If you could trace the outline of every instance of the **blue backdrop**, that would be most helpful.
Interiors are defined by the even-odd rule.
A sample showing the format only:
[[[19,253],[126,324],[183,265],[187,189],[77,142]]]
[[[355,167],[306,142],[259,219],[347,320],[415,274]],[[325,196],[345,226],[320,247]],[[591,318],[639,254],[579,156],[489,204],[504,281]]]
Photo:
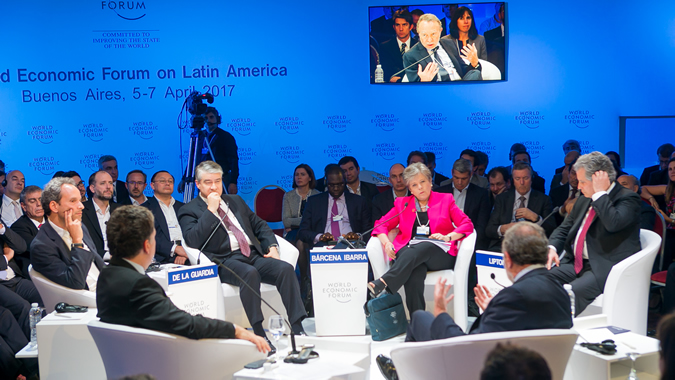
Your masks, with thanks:
[[[0,156],[10,169],[22,169],[28,184],[44,185],[56,170],[76,170],[86,179],[96,168],[96,159],[103,153],[118,157],[121,179],[132,169],[141,168],[148,174],[164,168],[179,178],[189,136],[177,128],[176,120],[185,96],[192,89],[211,92],[223,117],[223,128],[234,134],[240,148],[240,193],[249,203],[259,187],[274,183],[290,189],[293,167],[305,161],[317,171],[347,154],[356,156],[363,168],[385,174],[392,163],[404,160],[410,150],[436,151],[439,171],[446,174],[462,148],[481,149],[490,155],[490,166],[507,164],[509,146],[522,141],[530,149],[535,169],[548,180],[562,161],[561,143],[570,138],[581,140],[583,150],[618,150],[618,117],[623,116],[675,115],[670,89],[675,87],[675,2],[657,0],[638,12],[635,1],[593,2],[574,7],[568,2],[508,1],[509,38],[508,57],[508,81],[488,84],[375,86],[370,84],[367,37],[369,23],[368,6],[392,5],[381,1],[280,2],[276,1],[193,3],[153,0],[56,2],[39,0],[32,2],[4,2],[0,5],[1,59],[0,66]],[[650,16],[640,21],[635,14],[646,12]]]

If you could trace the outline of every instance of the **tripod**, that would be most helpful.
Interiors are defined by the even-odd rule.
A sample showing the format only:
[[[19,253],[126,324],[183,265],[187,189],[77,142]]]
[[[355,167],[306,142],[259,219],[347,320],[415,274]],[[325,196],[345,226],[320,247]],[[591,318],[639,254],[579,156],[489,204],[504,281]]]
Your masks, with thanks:
[[[182,179],[183,189],[184,203],[188,203],[193,199],[196,192],[195,189],[195,172],[199,155],[200,142],[203,141],[210,156],[211,160],[215,162],[215,160],[209,141],[207,137],[207,133],[204,129],[204,117],[201,115],[193,117],[192,124],[193,131],[190,137],[190,147],[188,160],[188,164]]]

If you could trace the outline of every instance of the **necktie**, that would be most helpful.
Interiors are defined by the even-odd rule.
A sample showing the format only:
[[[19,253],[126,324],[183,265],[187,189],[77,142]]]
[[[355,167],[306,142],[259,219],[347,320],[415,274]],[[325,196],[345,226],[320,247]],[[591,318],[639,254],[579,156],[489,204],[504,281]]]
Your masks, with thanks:
[[[40,229],[42,227],[43,223],[41,223],[38,225],[38,229]]]
[[[595,214],[595,210],[591,207],[590,211],[583,226],[580,234],[575,246],[575,258],[574,265],[575,273],[579,274],[583,266],[583,251],[585,243],[585,239],[589,228],[594,218]]]
[[[439,71],[438,70],[438,75],[442,82],[443,81],[450,81],[450,76],[448,72],[445,68],[443,64],[443,62],[440,58],[438,52],[435,52],[434,55],[435,60],[438,65]]]
[[[247,242],[243,232],[238,228],[234,225],[226,213],[219,207],[218,213],[223,222],[229,231],[233,233],[240,247],[241,252],[244,256],[249,257],[251,252],[250,247]]]
[[[15,210],[15,216],[17,219],[23,215],[21,208],[18,201],[13,201],[12,203],[14,204]]]
[[[520,196],[519,200],[520,202],[518,208],[525,208],[526,206],[525,207],[525,202],[526,198],[524,196]]]
[[[406,50],[406,43],[402,43],[401,46],[401,50],[400,52],[402,56],[405,54]]]
[[[336,241],[340,235],[340,230],[339,221],[336,221],[334,217],[338,215],[337,199],[333,199],[333,205],[331,211],[331,232],[334,237]]]

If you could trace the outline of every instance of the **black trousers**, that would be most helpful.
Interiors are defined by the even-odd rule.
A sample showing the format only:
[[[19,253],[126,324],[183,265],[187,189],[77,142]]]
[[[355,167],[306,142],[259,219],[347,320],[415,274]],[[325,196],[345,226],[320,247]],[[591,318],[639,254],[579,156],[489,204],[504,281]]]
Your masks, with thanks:
[[[428,271],[433,271],[449,269],[453,269],[455,264],[456,258],[435,245],[431,243],[424,242],[402,248],[397,254],[396,259],[388,271],[382,277],[390,292],[395,293],[403,286],[406,294],[406,305],[410,314],[417,310],[425,310],[424,289],[424,282]]]
[[[19,277],[15,277],[6,281],[0,281],[0,306],[4,307],[10,311],[25,333],[26,337],[30,338],[29,311],[32,303],[37,303],[41,306],[44,306],[39,294],[33,283],[26,279]]]
[[[667,275],[665,288],[664,293],[664,300],[663,313],[669,313],[675,310],[675,263],[672,263],[667,269]]]
[[[233,252],[222,261],[224,265],[230,268],[255,290],[259,292],[261,282],[276,285],[288,314],[289,321],[292,325],[306,317],[306,313],[301,299],[299,286],[293,266],[281,260],[263,257],[255,248],[252,248],[250,257],[246,257],[238,250]],[[252,291],[242,284],[226,269],[219,267],[219,276],[222,282],[240,287],[240,298],[248,318],[252,326],[264,320],[260,299]]]
[[[556,279],[559,283],[572,285],[572,289],[575,294],[575,316],[578,316],[598,296],[602,294],[602,290],[599,286],[588,260],[584,260],[582,269],[578,275],[574,271],[574,262],[562,264],[558,267],[554,267],[549,271],[549,275]]]
[[[30,376],[37,373],[37,359],[28,359],[20,360],[15,358],[15,354],[23,348],[29,342],[21,328],[10,311],[0,306],[0,380],[14,380],[21,373],[26,376]]]

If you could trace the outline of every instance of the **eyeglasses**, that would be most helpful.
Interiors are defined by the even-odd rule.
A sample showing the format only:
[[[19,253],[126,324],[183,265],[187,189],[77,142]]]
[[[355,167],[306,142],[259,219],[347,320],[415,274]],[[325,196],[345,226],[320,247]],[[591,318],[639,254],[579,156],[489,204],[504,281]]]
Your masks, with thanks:
[[[161,180],[157,180],[153,182],[161,184],[163,185],[168,183],[168,184],[172,185],[174,184],[174,180],[170,180],[160,179]]]
[[[146,182],[136,181],[131,181],[126,183],[131,186],[135,186],[136,185],[141,186],[146,184]]]

